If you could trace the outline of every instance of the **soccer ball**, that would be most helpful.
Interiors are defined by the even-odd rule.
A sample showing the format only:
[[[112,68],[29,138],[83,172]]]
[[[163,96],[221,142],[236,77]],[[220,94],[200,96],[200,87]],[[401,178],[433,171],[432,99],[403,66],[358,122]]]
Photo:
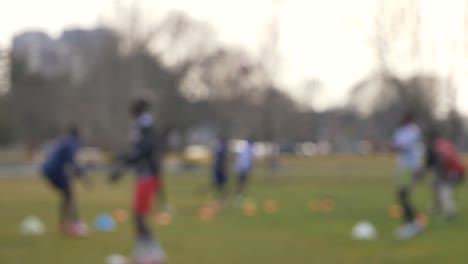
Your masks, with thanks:
[[[129,263],[128,259],[124,256],[116,254],[112,254],[106,258],[106,264],[125,264]]]
[[[371,240],[375,239],[377,235],[377,231],[376,229],[370,222],[366,221],[361,221],[353,227],[352,231],[352,235],[353,239],[360,240]]]
[[[20,226],[21,233],[27,235],[40,235],[44,234],[45,230],[45,228],[43,224],[38,217],[34,216],[30,216],[23,220],[23,221]]]

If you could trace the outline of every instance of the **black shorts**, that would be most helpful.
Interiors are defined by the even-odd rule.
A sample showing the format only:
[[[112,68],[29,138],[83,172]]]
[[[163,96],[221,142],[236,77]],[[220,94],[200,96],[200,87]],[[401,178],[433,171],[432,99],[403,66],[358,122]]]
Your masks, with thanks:
[[[249,177],[250,173],[250,171],[248,170],[241,170],[238,175],[240,176],[238,177],[242,180],[246,180]]]
[[[222,169],[218,169],[218,168],[214,170],[214,184],[221,187],[225,185],[227,180],[226,174],[225,173]]]
[[[63,193],[68,194],[70,193],[70,181],[67,176],[64,172],[58,172],[52,173],[45,171],[43,171],[43,175],[46,179],[54,188]]]

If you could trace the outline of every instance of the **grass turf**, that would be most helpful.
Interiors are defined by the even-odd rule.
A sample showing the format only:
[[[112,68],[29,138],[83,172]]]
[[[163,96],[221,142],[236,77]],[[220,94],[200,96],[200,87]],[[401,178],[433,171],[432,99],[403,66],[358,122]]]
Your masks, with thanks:
[[[431,218],[428,230],[415,239],[407,241],[394,241],[393,232],[400,222],[389,218],[387,208],[395,202],[392,186],[393,164],[389,157],[339,157],[300,161],[289,161],[270,183],[265,182],[262,169],[256,172],[248,194],[260,204],[267,199],[276,199],[279,204],[279,211],[272,215],[264,213],[260,205],[257,215],[250,217],[243,216],[238,208],[226,207],[210,221],[204,222],[197,218],[198,210],[208,198],[194,194],[195,189],[208,182],[208,172],[201,171],[168,175],[168,191],[171,203],[178,209],[171,224],[167,226],[154,225],[170,258],[170,263],[183,264],[293,263],[297,264],[320,263],[425,263],[467,263],[468,258],[464,250],[468,242],[468,231],[466,227],[468,207],[467,186],[463,185],[458,190],[461,215],[455,222],[448,223],[439,218]],[[132,222],[119,225],[115,232],[107,233],[93,232],[90,238],[83,240],[62,238],[56,231],[56,209],[58,205],[55,195],[46,183],[35,177],[0,180],[0,263],[43,264],[65,263],[70,264],[92,264],[105,263],[105,257],[113,253],[131,255],[133,243]],[[132,181],[130,177],[114,186],[108,186],[100,175],[96,175],[96,186],[90,193],[77,186],[82,216],[90,226],[97,215],[104,212],[112,213],[115,209],[130,208]],[[353,241],[350,236],[351,226],[363,219],[371,221],[380,233],[375,241]],[[19,224],[27,215],[36,215],[44,221],[48,232],[43,236],[22,236],[19,231]],[[307,208],[308,201],[316,199],[322,195],[334,195],[338,207],[332,212],[310,212]],[[415,203],[419,209],[426,210],[430,204],[430,195],[427,183],[423,183],[414,194]]]

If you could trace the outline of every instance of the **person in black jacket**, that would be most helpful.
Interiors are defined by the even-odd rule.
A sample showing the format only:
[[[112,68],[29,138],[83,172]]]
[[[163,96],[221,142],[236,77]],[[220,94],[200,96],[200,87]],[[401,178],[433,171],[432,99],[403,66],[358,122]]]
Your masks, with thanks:
[[[136,182],[134,196],[134,217],[137,236],[137,243],[134,258],[137,263],[160,263],[164,261],[166,257],[164,252],[157,238],[151,231],[147,219],[152,211],[152,204],[160,187],[159,164],[157,161],[157,155],[155,147],[156,140],[154,139],[153,126],[153,118],[149,110],[149,105],[146,100],[140,98],[133,102],[130,110],[131,114],[134,119],[134,125],[130,139],[131,144],[129,152],[118,159],[120,166],[111,173],[111,181],[114,182],[120,178],[122,167],[130,167],[134,169],[136,177]]]

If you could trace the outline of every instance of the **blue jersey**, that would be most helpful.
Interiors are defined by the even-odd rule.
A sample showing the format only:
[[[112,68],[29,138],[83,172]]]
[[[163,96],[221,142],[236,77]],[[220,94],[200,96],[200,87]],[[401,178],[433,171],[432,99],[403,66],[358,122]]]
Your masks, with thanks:
[[[42,167],[45,173],[49,175],[66,175],[66,168],[71,165],[73,169],[78,170],[78,166],[75,162],[75,157],[78,151],[80,146],[79,139],[75,136],[69,135],[58,142],[58,143],[52,150],[49,154],[45,162]]]

